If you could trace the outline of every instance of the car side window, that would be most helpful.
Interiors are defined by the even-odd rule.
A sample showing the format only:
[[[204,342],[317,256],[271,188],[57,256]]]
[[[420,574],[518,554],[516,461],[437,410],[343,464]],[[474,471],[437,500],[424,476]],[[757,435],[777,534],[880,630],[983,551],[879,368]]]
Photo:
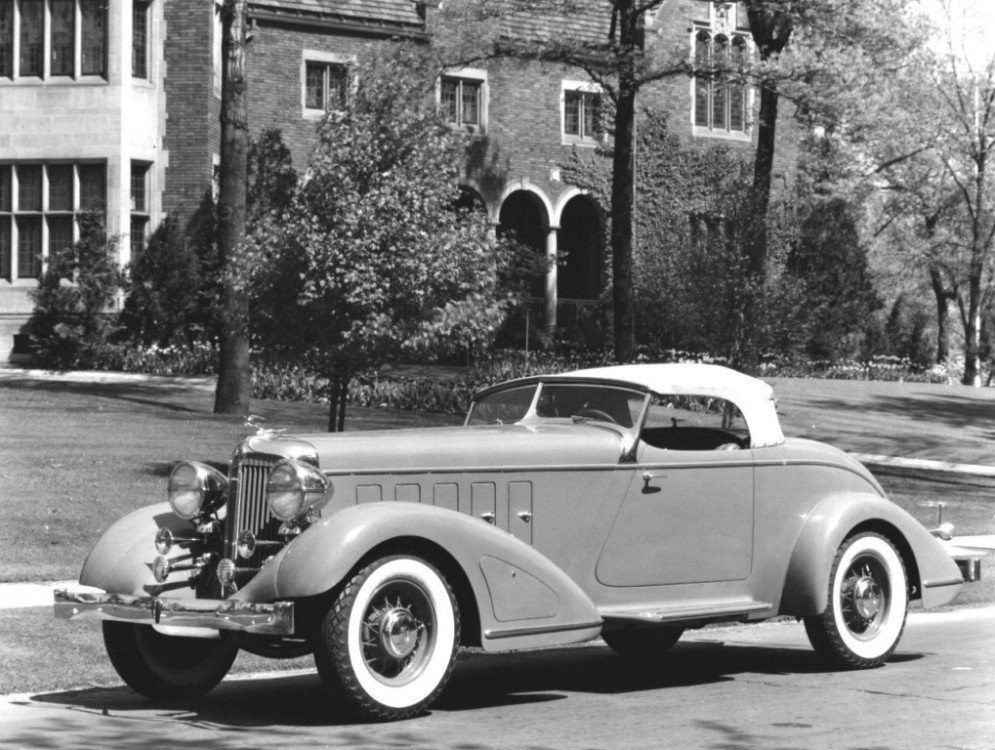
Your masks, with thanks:
[[[707,396],[654,394],[650,401],[640,439],[648,445],[659,449],[676,450],[732,450],[750,447],[749,431],[741,412],[732,402],[719,398]]]
[[[638,392],[611,386],[599,386],[584,384],[567,384],[558,383],[543,385],[536,408],[536,416],[548,419],[560,418],[565,419],[592,420],[613,423],[625,428],[631,428],[638,417],[645,399],[645,394]]]
[[[526,416],[531,405],[536,391],[536,385],[530,385],[499,391],[487,395],[473,403],[465,424],[469,425],[494,424],[507,424],[517,422]]]

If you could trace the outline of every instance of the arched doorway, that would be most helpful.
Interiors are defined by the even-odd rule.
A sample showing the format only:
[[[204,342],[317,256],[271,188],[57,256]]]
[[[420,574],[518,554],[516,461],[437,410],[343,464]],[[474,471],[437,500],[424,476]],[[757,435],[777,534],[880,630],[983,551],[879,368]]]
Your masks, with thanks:
[[[558,247],[559,266],[558,271],[558,296],[561,302],[569,300],[588,301],[597,299],[603,290],[603,231],[601,218],[596,203],[587,195],[577,195],[568,201],[561,214]]]
[[[520,190],[510,194],[501,205],[498,230],[499,237],[511,236],[519,243],[535,251],[535,258],[540,259],[545,255],[549,221],[543,205],[536,195],[528,191]],[[545,276],[539,273],[527,289],[530,297],[542,298],[545,293]]]

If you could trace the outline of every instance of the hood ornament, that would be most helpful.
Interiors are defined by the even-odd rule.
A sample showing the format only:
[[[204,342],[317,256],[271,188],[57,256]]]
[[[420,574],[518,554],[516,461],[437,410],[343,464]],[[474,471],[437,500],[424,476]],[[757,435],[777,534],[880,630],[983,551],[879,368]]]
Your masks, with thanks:
[[[286,433],[286,429],[272,429],[264,427],[265,418],[259,415],[249,414],[244,423],[245,426],[255,430],[255,435],[264,437]]]

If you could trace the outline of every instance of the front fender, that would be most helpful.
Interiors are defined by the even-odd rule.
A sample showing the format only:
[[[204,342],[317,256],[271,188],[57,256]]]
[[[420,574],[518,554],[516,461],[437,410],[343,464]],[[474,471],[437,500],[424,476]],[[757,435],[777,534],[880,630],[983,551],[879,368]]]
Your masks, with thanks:
[[[824,612],[828,604],[829,579],[836,553],[845,540],[856,531],[875,531],[889,538],[902,555],[911,584],[916,586],[925,608],[940,606],[954,599],[963,584],[963,578],[957,565],[940,543],[915,519],[896,504],[875,495],[856,493],[841,493],[826,497],[816,505],[808,515],[797,537],[786,574],[780,609],[781,614],[800,616],[818,615]]]
[[[97,587],[109,593],[139,596],[159,595],[169,588],[169,596],[192,598],[195,591],[184,581],[184,586],[175,588],[158,584],[152,574],[152,562],[156,556],[155,537],[160,528],[168,528],[176,537],[191,536],[194,530],[190,523],[176,516],[167,502],[138,508],[117,521],[103,533],[86,558],[79,578],[81,585]],[[167,556],[175,561],[190,553],[178,544]]]
[[[457,512],[418,504],[392,502],[351,506],[316,523],[272,559],[255,578],[232,598],[250,601],[268,601],[309,597],[324,593],[343,582],[370,551],[393,540],[424,540],[443,550],[460,567],[472,589],[480,619],[482,645],[487,650],[495,651],[576,642],[597,637],[602,621],[589,597],[560,568],[514,536],[477,519]]]

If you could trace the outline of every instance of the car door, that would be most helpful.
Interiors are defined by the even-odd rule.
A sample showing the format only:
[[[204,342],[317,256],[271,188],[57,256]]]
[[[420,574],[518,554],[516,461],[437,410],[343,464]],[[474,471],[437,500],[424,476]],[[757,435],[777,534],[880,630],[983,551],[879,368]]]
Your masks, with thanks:
[[[641,435],[628,488],[600,555],[596,576],[603,586],[622,587],[737,581],[749,578],[752,569],[754,538],[754,470],[748,435],[735,408],[710,398],[697,401],[682,397],[672,400],[655,398]]]

